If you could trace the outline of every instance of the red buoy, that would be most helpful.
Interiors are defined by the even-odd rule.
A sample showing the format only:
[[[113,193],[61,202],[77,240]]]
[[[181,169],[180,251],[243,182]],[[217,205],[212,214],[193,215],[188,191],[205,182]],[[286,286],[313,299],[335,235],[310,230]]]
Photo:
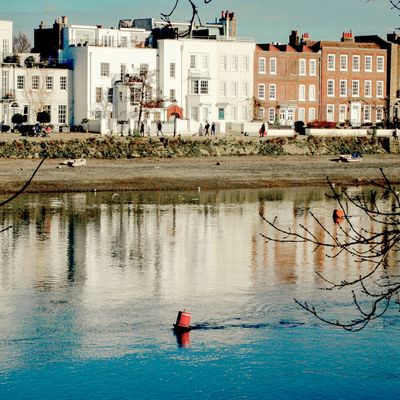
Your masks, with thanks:
[[[345,217],[345,214],[343,210],[341,209],[335,209],[332,216],[335,223],[339,223],[343,221]]]
[[[179,331],[188,331],[192,329],[190,325],[191,317],[190,313],[185,309],[184,311],[179,311],[178,314],[176,323],[174,325],[174,329]]]

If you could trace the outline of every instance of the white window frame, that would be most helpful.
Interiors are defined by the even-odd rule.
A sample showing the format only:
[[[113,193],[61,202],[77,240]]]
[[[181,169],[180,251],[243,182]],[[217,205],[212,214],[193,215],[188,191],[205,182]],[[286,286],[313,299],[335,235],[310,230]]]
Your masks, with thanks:
[[[219,59],[219,63],[220,71],[222,72],[226,72],[227,70],[227,55],[221,55]]]
[[[364,117],[364,122],[371,122],[372,120],[372,109],[371,105],[364,105],[364,112],[363,119]]]
[[[261,74],[265,74],[266,72],[266,61],[265,57],[259,57],[258,73]]]
[[[383,56],[377,56],[377,60],[376,69],[377,72],[384,72],[385,68],[385,57]]]
[[[359,72],[360,70],[360,56],[358,55],[353,55],[352,58],[352,71],[355,72]]]
[[[328,54],[327,57],[327,70],[330,71],[335,71],[335,65],[336,59],[335,54]]]
[[[370,80],[365,80],[364,83],[364,97],[372,97],[372,81]]]
[[[316,109],[312,107],[308,109],[308,121],[310,122],[315,120],[316,118]]]
[[[270,123],[274,123],[276,118],[276,112],[275,108],[271,107],[268,110],[268,120]]]
[[[348,69],[348,57],[349,56],[341,54],[343,55],[340,55],[340,71],[347,71]]]
[[[23,75],[17,75],[17,89],[20,90],[24,90],[25,88],[25,76]]]
[[[248,72],[249,70],[249,56],[247,55],[243,55],[241,58],[241,71],[244,72]]]
[[[238,96],[238,82],[236,81],[232,81],[231,84],[231,96],[235,98],[239,97]]]
[[[306,86],[301,84],[300,86],[299,84],[299,101],[306,101]]]
[[[257,116],[259,120],[264,120],[265,116],[265,108],[263,107],[259,107],[257,110]]]
[[[299,76],[306,76],[306,59],[299,59]]]
[[[230,70],[232,72],[237,72],[238,70],[238,55],[231,55],[231,59]]]
[[[249,83],[245,81],[244,80],[241,84],[241,93],[242,97],[243,97],[247,98],[249,95]]]
[[[298,109],[298,111],[297,120],[305,122],[305,108],[302,107]]]
[[[328,79],[327,82],[327,97],[334,97],[335,95],[335,80],[333,79]]]
[[[197,58],[196,54],[190,54],[189,67],[191,69],[196,69],[197,67]]]
[[[326,120],[329,122],[334,122],[335,118],[334,116],[335,108],[334,104],[327,104],[326,109]]]
[[[364,61],[364,71],[367,72],[371,72],[373,71],[372,60],[373,59],[372,56],[366,55]]]
[[[227,82],[225,81],[220,81],[219,86],[219,93],[221,97],[227,97]]]
[[[379,98],[383,98],[384,96],[384,82],[380,80],[378,81],[376,81],[376,97]]]
[[[314,84],[310,85],[309,86],[309,101],[316,101],[316,85],[312,85]]]
[[[53,91],[54,87],[54,78],[51,74],[50,76],[46,76],[45,83],[46,91]]]
[[[66,91],[67,89],[67,77],[65,76],[60,76],[60,91]]]
[[[257,93],[258,95],[258,99],[265,100],[265,84],[258,84],[258,89]]]
[[[175,79],[176,77],[176,63],[170,63],[169,66],[169,75],[170,79]]]
[[[352,80],[352,96],[355,97],[360,97],[360,81],[358,80]]]
[[[269,100],[276,100],[277,96],[276,89],[276,84],[270,84],[269,87]]]
[[[66,124],[67,120],[67,106],[63,104],[64,105],[58,105],[58,123],[61,124]]]
[[[100,76],[103,77],[109,77],[110,75],[110,63],[106,63],[102,62],[101,64],[100,62]]]
[[[310,59],[309,62],[309,75],[312,76],[316,76],[317,74],[317,60],[313,59]]]
[[[269,59],[269,73],[272,75],[276,75],[277,73],[277,59],[274,57],[273,57]]]
[[[376,109],[376,122],[380,122],[382,121],[384,116],[383,113],[384,110],[382,106],[378,106]]]
[[[343,79],[341,79],[339,85],[339,96],[342,97],[347,97],[347,80]]]
[[[340,104],[339,107],[339,116],[338,121],[342,123],[346,121],[347,113],[347,105],[343,104]]]
[[[35,91],[39,90],[40,82],[40,76],[38,75],[33,75],[32,78],[32,90]]]

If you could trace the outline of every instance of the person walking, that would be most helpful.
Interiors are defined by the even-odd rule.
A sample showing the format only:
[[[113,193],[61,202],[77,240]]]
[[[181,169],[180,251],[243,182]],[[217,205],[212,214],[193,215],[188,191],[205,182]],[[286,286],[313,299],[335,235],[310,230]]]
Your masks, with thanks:
[[[216,127],[215,126],[215,122],[212,122],[211,127],[211,136],[215,136]]]
[[[144,136],[144,125],[143,120],[140,125],[140,134],[143,138]]]
[[[205,126],[205,135],[206,137],[209,133],[210,124],[209,124],[207,120],[206,119]]]
[[[260,130],[259,131],[259,136],[261,137],[265,136],[265,130],[266,132],[265,124],[264,122],[261,126]]]
[[[161,135],[162,136],[163,136],[162,129],[162,124],[160,120],[159,120],[157,124],[157,136]]]

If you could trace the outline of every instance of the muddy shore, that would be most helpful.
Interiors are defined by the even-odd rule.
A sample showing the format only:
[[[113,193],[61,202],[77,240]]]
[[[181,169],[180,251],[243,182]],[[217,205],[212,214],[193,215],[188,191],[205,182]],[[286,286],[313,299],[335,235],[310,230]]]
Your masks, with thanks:
[[[116,191],[199,190],[213,190],[294,186],[327,185],[327,177],[336,184],[351,185],[363,185],[382,180],[381,167],[394,184],[400,182],[400,155],[383,154],[365,155],[362,161],[350,163],[339,162],[337,157],[330,155],[295,155],[274,157],[256,156],[242,156],[153,159],[109,160],[90,159],[85,166],[76,168],[60,165],[62,160],[52,159],[46,160],[27,189],[28,192],[55,192]],[[0,193],[10,193],[18,191],[30,177],[41,160],[23,159],[0,159]]]

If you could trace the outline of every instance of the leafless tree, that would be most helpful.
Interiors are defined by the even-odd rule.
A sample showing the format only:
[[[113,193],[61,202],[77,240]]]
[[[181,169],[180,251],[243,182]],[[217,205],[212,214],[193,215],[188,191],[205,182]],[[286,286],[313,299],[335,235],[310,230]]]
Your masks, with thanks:
[[[14,54],[23,53],[29,53],[31,50],[32,46],[30,41],[26,35],[25,33],[19,32],[13,39],[13,52]]]
[[[355,264],[367,266],[366,271],[353,280],[345,280],[338,282],[332,281],[317,273],[327,286],[323,289],[329,290],[350,291],[356,316],[345,321],[325,317],[322,311],[304,301],[295,299],[297,304],[325,323],[343,328],[349,331],[357,331],[363,329],[369,322],[382,316],[388,309],[391,304],[400,305],[399,297],[400,293],[400,275],[397,268],[389,268],[389,259],[399,264],[400,242],[400,200],[398,191],[382,170],[382,182],[373,182],[377,191],[371,191],[370,196],[362,195],[351,196],[345,191],[339,192],[332,183],[328,180],[332,194],[330,196],[337,201],[341,216],[337,222],[341,222],[338,229],[332,230],[325,226],[315,214],[310,213],[314,221],[323,232],[326,239],[320,240],[321,235],[316,235],[306,226],[300,225],[294,229],[282,228],[279,224],[277,218],[271,220],[260,214],[263,220],[279,234],[275,237],[262,234],[264,240],[282,243],[309,243],[314,245],[314,252],[323,248],[326,256],[334,259],[344,253],[350,256]],[[355,207],[358,212],[365,213],[376,228],[367,229],[357,227],[345,213],[349,206]],[[376,199],[379,194],[384,200],[383,205],[377,205]]]
[[[201,21],[199,16],[198,7],[197,5],[194,1],[190,0],[186,0],[188,1],[191,8],[192,13],[191,16],[189,23],[190,23],[189,28],[185,31],[179,34],[179,37],[187,37],[191,35],[193,28],[193,26],[196,19],[201,25]],[[175,4],[171,11],[168,13],[161,13],[161,17],[164,22],[165,22],[167,26],[172,26],[172,24],[171,19],[170,19],[176,10],[179,4],[179,0],[175,0]],[[209,4],[212,0],[203,0],[205,4]]]
[[[400,10],[400,0],[389,0],[391,5],[392,5],[392,8],[395,9]]]

